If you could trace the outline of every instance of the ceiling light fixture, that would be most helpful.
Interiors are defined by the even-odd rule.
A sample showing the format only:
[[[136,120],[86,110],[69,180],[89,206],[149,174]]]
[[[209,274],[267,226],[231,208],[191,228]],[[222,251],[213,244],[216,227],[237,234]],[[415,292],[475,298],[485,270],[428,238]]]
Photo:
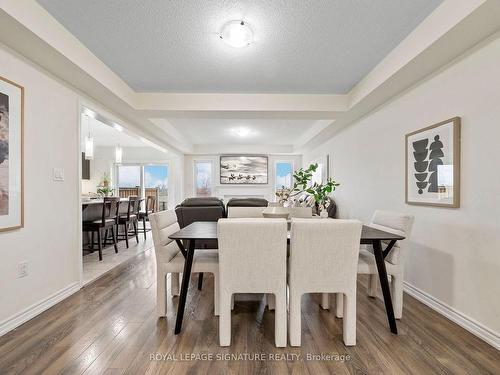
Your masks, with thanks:
[[[236,135],[240,137],[247,137],[252,132],[249,129],[245,128],[237,128],[239,129],[234,129],[233,132]]]
[[[91,128],[89,116],[86,113],[84,116],[86,121],[88,136],[85,137],[85,159],[88,160],[93,160],[94,156],[94,140],[91,133]]]
[[[123,150],[122,149],[119,144],[115,148],[115,162],[118,164],[122,163]]]
[[[219,36],[223,41],[232,47],[241,48],[247,46],[251,44],[253,40],[253,33],[251,29],[244,21],[240,20],[234,20],[230,21],[224,25],[221,32]]]

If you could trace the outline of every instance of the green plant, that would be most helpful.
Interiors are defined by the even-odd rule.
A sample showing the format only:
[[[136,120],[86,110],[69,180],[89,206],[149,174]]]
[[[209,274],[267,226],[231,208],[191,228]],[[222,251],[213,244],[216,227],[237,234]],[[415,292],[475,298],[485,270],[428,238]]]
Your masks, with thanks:
[[[108,187],[110,183],[110,179],[109,174],[105,172],[103,175],[101,183],[101,186]]]
[[[306,169],[302,168],[294,172],[293,176],[294,180],[294,184],[291,190],[286,192],[286,196],[282,191],[281,194],[275,193],[281,200],[291,198],[305,192],[313,196],[317,206],[321,210],[328,208],[329,202],[328,197],[340,184],[335,181],[331,178],[327,179],[326,183],[319,184],[315,182],[314,184],[310,185],[314,173],[318,167],[318,163],[308,165],[310,166]]]
[[[98,187],[97,189],[97,193],[101,196],[106,197],[114,193],[114,189],[112,189],[107,186],[102,186],[104,187]]]
[[[292,191],[298,192],[292,195],[297,195],[305,191],[308,185],[312,178],[314,171],[315,173],[319,165],[316,163],[314,164],[310,164],[307,169],[301,168],[294,172],[293,176],[294,180],[294,185]]]
[[[328,208],[329,204],[329,194],[335,191],[336,187],[340,185],[339,183],[335,182],[332,178],[328,178],[326,184],[319,184],[315,183],[310,187],[305,190],[308,193],[314,196],[315,201],[321,211],[322,210]]]

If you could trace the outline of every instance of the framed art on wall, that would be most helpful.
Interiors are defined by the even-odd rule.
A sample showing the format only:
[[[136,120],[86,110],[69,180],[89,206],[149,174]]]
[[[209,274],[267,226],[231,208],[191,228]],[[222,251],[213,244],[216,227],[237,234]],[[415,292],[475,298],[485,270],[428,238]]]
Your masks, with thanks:
[[[24,88],[13,82],[0,76],[0,231],[22,228],[24,224],[23,201],[23,129],[24,113]]]
[[[235,155],[220,156],[220,184],[268,184],[268,156]]]
[[[455,117],[413,132],[406,135],[406,171],[405,192],[407,204],[435,206],[456,208],[460,206],[460,130],[461,122],[459,117]]]

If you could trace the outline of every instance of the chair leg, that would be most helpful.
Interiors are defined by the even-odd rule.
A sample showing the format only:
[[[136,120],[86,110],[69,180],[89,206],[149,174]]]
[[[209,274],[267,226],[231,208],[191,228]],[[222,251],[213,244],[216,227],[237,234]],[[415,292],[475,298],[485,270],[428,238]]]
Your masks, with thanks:
[[[219,296],[220,300],[219,309],[219,338],[220,346],[230,346],[231,340],[231,301],[232,293],[225,291],[224,292],[220,291],[221,292]]]
[[[327,310],[330,308],[330,304],[329,302],[330,298],[329,293],[322,293],[322,299],[320,305],[322,309]]]
[[[338,318],[343,318],[343,300],[344,298],[342,293],[336,293],[335,296],[336,300],[335,305],[335,316]]]
[[[162,270],[158,270],[157,273],[157,316],[162,317],[166,316],[166,275]]]
[[[203,279],[203,273],[199,273],[198,280],[198,290],[202,291]]]
[[[101,229],[100,227],[97,231],[98,248],[99,254],[99,261],[102,261],[102,248],[101,233]]]
[[[134,233],[136,238],[136,242],[139,243],[138,234],[138,221],[134,220],[133,223]]]
[[[125,236],[126,246],[127,250],[129,247],[129,243],[128,238],[129,240],[128,232],[129,228],[129,224],[127,221],[124,225]]]
[[[302,294],[301,293],[290,288],[289,295],[289,328],[290,346],[301,346],[301,298]]]
[[[368,296],[371,297],[377,297],[378,286],[379,282],[378,274],[371,274],[367,277],[369,277],[368,282]]]
[[[275,299],[275,347],[287,347],[287,312],[286,293],[286,289],[280,293],[272,294]]]
[[[391,275],[391,296],[392,298],[395,317],[397,319],[401,319],[403,310],[403,279],[402,275]]]
[[[213,275],[214,279],[214,314],[215,316],[219,316],[219,312],[220,308],[219,306],[220,302],[219,293],[219,281],[218,274],[216,271]]]
[[[108,230],[106,227],[104,237],[103,245],[105,248],[107,244],[108,234]]]
[[[171,296],[178,296],[180,292],[179,291],[179,273],[172,273],[170,274],[171,284]]]
[[[343,322],[343,341],[346,346],[352,346],[356,345],[356,292],[354,291],[353,293],[349,293],[344,295],[344,306],[343,311],[344,315]]]
[[[113,225],[110,229],[112,234],[113,243],[114,245],[115,253],[118,253],[118,249],[117,245],[116,234],[114,228],[114,227]]]
[[[266,294],[266,298],[268,309],[271,311],[276,309],[276,298],[274,294]]]
[[[146,241],[146,221],[144,216],[142,220],[143,222],[143,228],[144,238]]]
[[[94,235],[94,231],[92,231],[91,234],[91,239],[90,248],[93,252],[94,248],[94,240],[95,242]]]

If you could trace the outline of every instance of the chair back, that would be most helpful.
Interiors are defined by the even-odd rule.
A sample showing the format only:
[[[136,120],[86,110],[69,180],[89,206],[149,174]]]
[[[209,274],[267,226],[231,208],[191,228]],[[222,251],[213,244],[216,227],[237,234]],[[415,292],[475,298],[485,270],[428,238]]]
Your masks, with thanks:
[[[312,208],[313,207],[289,207],[290,215],[291,218],[312,218],[313,213]]]
[[[356,287],[356,283],[360,241],[362,224],[357,220],[306,219],[292,219],[290,239],[289,278],[290,287],[295,287],[301,289],[306,293],[313,292],[342,292]]]
[[[140,206],[140,200],[138,196],[129,196],[129,199],[127,203],[126,220],[129,221],[131,216],[131,215],[135,215],[139,212]]]
[[[280,284],[285,288],[286,282],[287,223],[285,219],[230,218],[218,220],[219,265],[220,281],[219,285],[223,288],[243,293],[265,293],[271,291],[270,285]]]
[[[156,259],[158,265],[162,263],[167,263],[178,254],[180,250],[176,242],[167,237],[176,232],[180,229],[175,212],[172,209],[150,214],[149,218],[151,226]]]
[[[226,209],[228,209],[228,218],[263,218],[263,211],[268,207],[246,207],[234,206],[230,206]]]
[[[120,207],[120,198],[118,197],[104,197],[101,218],[101,222],[103,226],[105,225],[106,221],[110,219],[114,219],[118,216]]]
[[[404,264],[404,259],[406,254],[406,250],[408,239],[410,236],[414,220],[414,215],[403,214],[395,212],[376,210],[369,225],[371,227],[381,230],[404,236],[406,240],[398,241],[385,259],[387,261],[395,265]]]
[[[154,196],[147,196],[146,198],[146,202],[145,211],[147,217],[150,213],[156,212],[155,211],[156,197]]]
[[[137,196],[131,196],[128,198],[132,198],[137,200],[135,207],[135,209],[133,213],[139,216],[139,215],[141,208],[142,203],[144,200],[145,199]]]

